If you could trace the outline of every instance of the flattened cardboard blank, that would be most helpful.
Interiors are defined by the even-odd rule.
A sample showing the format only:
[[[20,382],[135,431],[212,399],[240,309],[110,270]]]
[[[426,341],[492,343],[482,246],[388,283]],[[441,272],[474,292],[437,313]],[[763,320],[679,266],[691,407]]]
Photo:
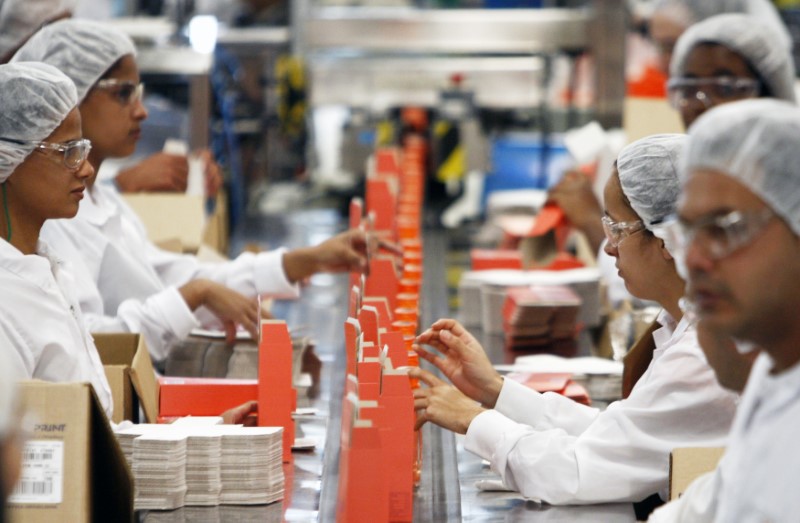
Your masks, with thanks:
[[[724,447],[711,447],[707,448],[678,448],[673,450],[670,457],[670,500],[676,499],[681,496],[690,483],[699,476],[715,469],[725,451]]]
[[[137,193],[124,195],[125,201],[136,213],[144,224],[150,240],[156,243],[166,240],[178,239],[187,251],[196,252],[199,248],[203,241],[206,221],[203,196],[192,196],[176,193]]]

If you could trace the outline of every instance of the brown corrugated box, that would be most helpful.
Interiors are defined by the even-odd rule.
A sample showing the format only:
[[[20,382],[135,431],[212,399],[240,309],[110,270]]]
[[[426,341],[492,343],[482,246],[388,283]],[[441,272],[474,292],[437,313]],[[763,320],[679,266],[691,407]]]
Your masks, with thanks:
[[[15,492],[24,492],[28,498],[24,501],[9,502],[8,511],[12,523],[90,522],[133,522],[133,479],[105,414],[90,383],[53,383],[30,381],[20,383],[20,399],[26,410],[35,420],[33,433],[27,443],[23,468],[23,477]]]
[[[158,384],[149,354],[143,338],[140,334],[120,333],[95,333],[93,336],[111,388],[114,405],[113,421],[118,424],[123,420],[129,420],[134,422],[145,421],[149,423],[156,423],[158,415]],[[145,415],[145,420],[139,420],[139,409],[140,405]]]

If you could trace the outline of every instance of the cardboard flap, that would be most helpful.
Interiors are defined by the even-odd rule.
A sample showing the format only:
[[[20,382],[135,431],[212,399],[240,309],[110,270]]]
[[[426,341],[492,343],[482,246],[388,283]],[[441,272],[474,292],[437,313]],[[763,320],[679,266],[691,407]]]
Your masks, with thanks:
[[[675,448],[670,455],[670,479],[669,488],[670,500],[677,499],[686,489],[693,480],[702,475],[715,469],[725,451],[725,447],[710,447],[706,448]]]
[[[531,229],[528,234],[530,236],[541,236],[548,232],[566,224],[566,219],[563,210],[555,204],[547,204],[540,211],[535,220]]]
[[[91,395],[90,404],[91,442],[90,447],[92,451],[91,464],[92,505],[93,521],[134,522],[134,490],[133,477],[127,462],[100,403],[92,387],[88,385]]]
[[[138,347],[133,358],[131,372],[131,380],[134,388],[140,400],[141,405],[148,423],[157,423],[158,409],[159,387],[146,344],[142,336],[138,336]]]
[[[141,405],[148,423],[156,423],[158,415],[159,387],[146,344],[142,336],[138,334],[126,333],[93,333],[93,337],[102,361],[104,365],[119,366],[130,366],[130,377],[132,385]]]

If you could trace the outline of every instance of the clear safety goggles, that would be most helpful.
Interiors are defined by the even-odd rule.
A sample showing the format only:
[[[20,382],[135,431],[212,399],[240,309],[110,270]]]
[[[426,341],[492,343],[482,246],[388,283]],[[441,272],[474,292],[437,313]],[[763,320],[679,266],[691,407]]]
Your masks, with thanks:
[[[94,87],[99,89],[108,90],[117,100],[121,105],[126,106],[130,105],[138,101],[141,101],[144,95],[144,83],[135,83],[131,81],[114,79],[104,79],[98,81]]]
[[[692,245],[700,249],[703,254],[713,260],[721,260],[753,242],[776,215],[770,208],[765,208],[755,211],[733,211],[724,215],[712,216],[688,224],[674,216],[660,225],[668,239],[677,249],[677,256],[681,261],[685,260],[688,248]]]
[[[645,225],[641,220],[626,222],[617,222],[613,220],[608,216],[603,216],[601,220],[604,232],[609,244],[614,248],[618,247],[623,240],[636,233],[645,229]]]
[[[90,140],[86,139],[80,139],[62,143],[55,143],[40,141],[27,141],[4,138],[0,138],[0,140],[10,143],[26,146],[33,146],[35,150],[44,153],[50,152],[61,153],[63,165],[69,169],[75,171],[79,169],[87,159],[92,146]],[[53,156],[49,153],[48,156]]]
[[[717,104],[736,100],[757,97],[760,87],[760,83],[757,79],[747,78],[717,77],[719,78],[674,78],[669,80],[667,84],[668,98],[672,107],[679,110],[686,107],[697,100],[707,109]]]

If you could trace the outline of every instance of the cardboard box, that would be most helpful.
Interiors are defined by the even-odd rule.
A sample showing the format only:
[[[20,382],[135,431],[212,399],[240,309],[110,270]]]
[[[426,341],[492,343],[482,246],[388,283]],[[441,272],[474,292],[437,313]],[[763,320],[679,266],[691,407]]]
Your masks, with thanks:
[[[155,243],[171,240],[178,239],[186,252],[196,252],[199,248],[203,241],[206,221],[204,197],[200,196],[193,196],[177,193],[137,193],[124,195],[124,199],[140,218],[144,224],[148,234],[149,239]]]
[[[139,422],[139,406],[144,411],[146,423],[156,423],[158,412],[158,403],[159,393],[158,384],[147,347],[142,336],[138,334],[122,333],[97,333],[93,336],[110,385],[114,404],[113,422],[119,423],[123,420]]]
[[[258,380],[243,380],[212,378],[195,378],[163,377],[159,380],[159,416],[166,418],[188,416],[217,416],[229,409],[249,401],[258,399]]]
[[[670,456],[670,478],[669,499],[674,500],[681,496],[692,481],[701,475],[714,470],[725,452],[724,447],[709,447],[707,448],[678,448],[673,450]]]
[[[623,127],[629,143],[653,134],[670,133],[681,133],[685,132],[679,113],[670,106],[668,101],[663,98],[628,97],[624,100],[623,113]]]
[[[122,452],[92,386],[87,383],[51,383],[30,381],[20,383],[21,398],[26,411],[35,417],[36,421],[31,439],[26,443],[22,479],[7,506],[11,523],[89,522],[96,521],[133,522],[133,479]]]

